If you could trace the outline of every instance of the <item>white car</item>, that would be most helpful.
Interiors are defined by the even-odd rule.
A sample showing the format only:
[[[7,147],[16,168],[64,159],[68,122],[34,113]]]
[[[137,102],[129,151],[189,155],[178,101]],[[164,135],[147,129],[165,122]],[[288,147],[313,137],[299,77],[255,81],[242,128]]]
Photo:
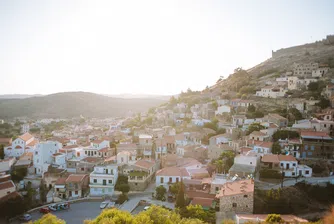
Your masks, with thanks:
[[[145,206],[144,209],[145,211],[149,209],[151,207],[149,206]]]
[[[109,201],[103,201],[100,205],[100,209],[103,209],[107,207],[107,205],[111,202]]]

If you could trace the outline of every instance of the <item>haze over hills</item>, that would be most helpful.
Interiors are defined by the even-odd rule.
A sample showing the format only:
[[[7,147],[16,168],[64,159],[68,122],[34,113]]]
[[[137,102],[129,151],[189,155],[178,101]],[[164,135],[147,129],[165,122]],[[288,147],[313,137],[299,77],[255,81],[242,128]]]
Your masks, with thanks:
[[[151,107],[157,106],[165,102],[165,100],[152,98],[148,99],[133,99],[115,98],[87,92],[65,92],[63,93],[58,93],[44,96],[21,99],[0,99],[0,117],[3,119],[18,117],[43,118],[68,118],[77,117],[81,115],[85,117],[95,117],[99,118],[120,116],[124,116],[128,111],[139,112],[147,111]]]

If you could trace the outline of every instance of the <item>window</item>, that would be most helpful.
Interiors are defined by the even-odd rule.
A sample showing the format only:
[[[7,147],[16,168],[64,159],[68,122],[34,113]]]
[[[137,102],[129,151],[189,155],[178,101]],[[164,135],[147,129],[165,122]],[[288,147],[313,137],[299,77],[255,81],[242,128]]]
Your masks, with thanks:
[[[294,168],[296,165],[294,162],[293,164]]]
[[[78,191],[75,191],[75,194],[78,195]]]
[[[164,182],[164,178],[162,176],[160,179],[160,183],[163,183]]]
[[[245,198],[246,198],[249,196],[247,195],[242,196]]]
[[[81,171],[84,171],[84,168],[82,166]]]
[[[309,170],[307,170],[306,169],[305,174],[309,174]]]
[[[97,183],[97,179],[94,179],[93,182],[96,183]]]
[[[252,162],[249,163],[252,164]]]
[[[179,178],[177,176],[176,181],[177,182],[179,182]]]
[[[112,184],[112,180],[108,180],[108,183],[111,184]]]
[[[95,150],[94,154],[96,155],[97,153]]]
[[[215,188],[216,192],[219,191],[219,187],[217,187]]]
[[[312,156],[312,152],[308,152],[308,156]]]
[[[292,176],[295,176],[295,172],[292,172]]]
[[[86,156],[87,155],[87,151],[85,151]]]
[[[38,155],[38,151],[35,151],[35,155]]]
[[[311,147],[311,150],[315,150],[315,146],[313,144]]]
[[[282,168],[284,164],[282,163],[280,165]]]
[[[304,148],[306,150],[308,150],[308,145],[305,145]]]
[[[238,207],[237,206],[237,203],[233,203],[232,206],[234,208]]]
[[[172,183],[172,177],[169,177],[169,182]]]

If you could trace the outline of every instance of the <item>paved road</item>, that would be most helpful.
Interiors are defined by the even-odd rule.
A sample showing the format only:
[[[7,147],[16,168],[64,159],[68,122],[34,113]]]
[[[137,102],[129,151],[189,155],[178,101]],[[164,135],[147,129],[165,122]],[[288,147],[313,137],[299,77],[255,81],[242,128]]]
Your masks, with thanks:
[[[325,183],[329,182],[334,183],[334,176],[331,176],[327,177],[318,177],[302,178],[298,178],[297,182],[296,183],[296,179],[285,179],[283,183],[283,187],[293,186],[294,185],[298,182],[300,182],[305,181],[306,183],[313,184],[318,184]],[[262,181],[258,181],[257,180],[256,185],[259,189],[268,190],[273,189],[277,189],[281,187],[281,184],[274,184]]]

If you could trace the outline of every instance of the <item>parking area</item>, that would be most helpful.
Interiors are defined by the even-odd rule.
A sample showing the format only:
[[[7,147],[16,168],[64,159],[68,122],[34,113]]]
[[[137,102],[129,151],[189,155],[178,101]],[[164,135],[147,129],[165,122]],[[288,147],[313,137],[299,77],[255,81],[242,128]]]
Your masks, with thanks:
[[[66,224],[79,224],[83,223],[84,220],[93,219],[101,213],[102,209],[100,209],[100,206],[101,202],[89,201],[90,202],[85,202],[75,203],[71,204],[71,205],[70,209],[62,211],[53,212],[51,213],[57,216],[57,217],[66,221]],[[34,212],[32,213],[31,213],[33,221],[37,220],[43,216],[44,215],[38,212]],[[16,221],[10,222],[16,224],[22,222]]]

